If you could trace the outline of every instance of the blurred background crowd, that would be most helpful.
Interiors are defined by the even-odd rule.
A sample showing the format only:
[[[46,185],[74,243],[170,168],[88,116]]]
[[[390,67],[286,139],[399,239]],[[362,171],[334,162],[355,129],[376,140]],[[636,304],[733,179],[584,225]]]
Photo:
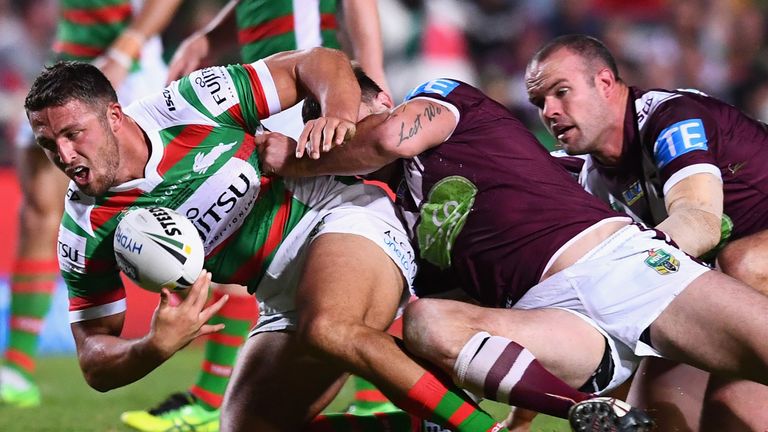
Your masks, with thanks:
[[[630,2],[619,0],[379,0],[385,51],[386,72],[395,100],[401,100],[409,89],[428,79],[439,77],[452,77],[474,84],[511,109],[534,130],[545,145],[552,143],[541,130],[534,108],[528,103],[522,78],[527,60],[545,42],[555,36],[570,33],[586,33],[602,39],[617,57],[622,77],[631,85],[647,88],[695,88],[728,101],[759,119],[768,120],[768,37],[766,33],[767,0],[647,0]],[[58,13],[56,0],[0,0],[0,165],[11,165],[13,161],[12,140],[18,123],[25,120],[22,105],[28,86],[48,58]],[[184,38],[210,20],[226,0],[186,0],[174,21],[163,35],[167,59]],[[236,62],[237,52],[217,53],[217,62]]]

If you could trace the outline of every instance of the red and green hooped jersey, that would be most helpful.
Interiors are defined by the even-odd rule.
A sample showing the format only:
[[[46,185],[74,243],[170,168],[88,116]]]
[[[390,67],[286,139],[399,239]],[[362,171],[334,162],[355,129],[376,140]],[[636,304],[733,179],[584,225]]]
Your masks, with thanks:
[[[261,61],[253,64],[203,69],[173,83],[161,93],[139,101],[126,108],[126,113],[140,125],[151,141],[151,153],[145,169],[145,177],[114,187],[103,196],[95,198],[82,194],[72,182],[68,190],[58,243],[60,268],[69,290],[71,322],[116,314],[125,310],[125,293],[117,270],[113,247],[114,231],[125,210],[135,207],[161,206],[175,209],[193,222],[203,238],[206,254],[205,268],[212,272],[216,282],[244,284],[253,289],[261,278],[279,245],[304,216],[325,205],[334,193],[345,186],[331,177],[288,180],[261,177],[253,136],[261,129],[260,120],[279,110],[279,102],[272,78],[265,64]]]
[[[336,14],[336,0],[243,0],[236,6],[236,15],[238,31],[238,40],[241,47],[242,61],[252,62],[278,52],[322,46],[338,49]]]
[[[60,18],[58,23],[56,39],[53,49],[59,59],[71,60],[90,61],[101,55],[129,24],[133,13],[131,0],[60,0]]]

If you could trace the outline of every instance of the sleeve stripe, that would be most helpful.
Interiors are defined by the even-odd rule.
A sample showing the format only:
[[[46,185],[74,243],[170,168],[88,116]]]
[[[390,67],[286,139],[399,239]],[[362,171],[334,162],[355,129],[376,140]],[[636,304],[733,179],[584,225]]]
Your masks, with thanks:
[[[712,174],[722,182],[722,175],[718,167],[712,164],[702,163],[700,164],[695,164],[687,166],[679,170],[672,175],[663,186],[663,194],[666,195],[671,188],[679,182],[684,179],[695,174],[702,173],[708,173]]]
[[[126,310],[126,299],[125,298],[109,303],[85,309],[72,311],[69,312],[69,321],[72,323],[105,317],[123,312]]]
[[[269,110],[269,115],[277,113],[281,111],[281,107],[279,98],[276,87],[271,74],[266,64],[263,60],[260,60],[251,64],[255,70],[258,78],[257,80]]]

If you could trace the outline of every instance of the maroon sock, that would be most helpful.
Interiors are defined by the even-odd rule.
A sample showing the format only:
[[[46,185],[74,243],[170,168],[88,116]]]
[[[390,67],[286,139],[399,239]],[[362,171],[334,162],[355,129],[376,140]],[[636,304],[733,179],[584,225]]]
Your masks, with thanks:
[[[575,403],[594,397],[594,395],[576,390],[545,369],[532,354],[529,350],[509,339],[482,332],[472,337],[459,354],[454,370],[457,383],[483,397],[567,419],[568,411]]]

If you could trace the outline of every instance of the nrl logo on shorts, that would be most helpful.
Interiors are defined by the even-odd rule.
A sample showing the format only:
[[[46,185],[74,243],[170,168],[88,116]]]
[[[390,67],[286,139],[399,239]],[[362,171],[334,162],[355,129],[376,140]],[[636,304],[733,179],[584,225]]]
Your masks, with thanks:
[[[645,259],[644,263],[660,274],[664,275],[677,272],[680,266],[680,262],[674,256],[662,249],[652,249],[646,252],[650,255]]]

